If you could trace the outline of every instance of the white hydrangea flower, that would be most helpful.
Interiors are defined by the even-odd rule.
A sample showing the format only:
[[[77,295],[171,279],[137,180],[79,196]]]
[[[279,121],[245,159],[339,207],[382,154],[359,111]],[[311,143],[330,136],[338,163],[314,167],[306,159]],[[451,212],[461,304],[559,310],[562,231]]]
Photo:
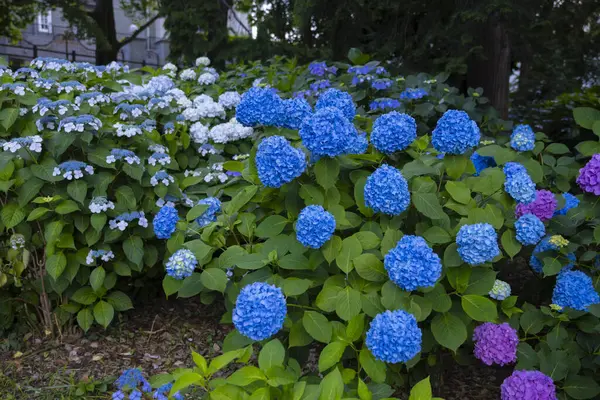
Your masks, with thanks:
[[[198,57],[195,62],[196,67],[204,66],[205,67],[209,65],[210,65],[211,60],[207,57]]]
[[[180,72],[180,79],[184,80],[185,81],[191,81],[195,79],[196,79],[197,74],[196,73],[193,69],[186,69]]]
[[[225,109],[231,109],[237,107],[237,106],[241,101],[241,96],[238,92],[232,91],[227,91],[220,95],[218,99],[218,103],[222,105]]]
[[[251,136],[254,132],[252,127],[246,127],[242,125],[234,118],[226,123],[220,124],[213,127],[210,131],[208,136],[216,143],[226,143],[246,138]]]
[[[193,142],[197,144],[202,144],[207,143],[209,130],[207,126],[204,125],[200,122],[195,122],[190,128],[190,136]]]
[[[198,78],[197,82],[202,85],[211,85],[215,83],[217,79],[217,77],[210,73],[206,72],[201,74]]]

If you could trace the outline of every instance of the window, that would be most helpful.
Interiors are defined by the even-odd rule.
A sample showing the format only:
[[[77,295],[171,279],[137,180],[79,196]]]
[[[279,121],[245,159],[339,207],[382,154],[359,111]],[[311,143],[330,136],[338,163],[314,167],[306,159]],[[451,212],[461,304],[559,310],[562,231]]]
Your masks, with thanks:
[[[52,33],[52,15],[51,11],[46,11],[48,12],[38,14],[38,30],[39,32],[48,33]]]

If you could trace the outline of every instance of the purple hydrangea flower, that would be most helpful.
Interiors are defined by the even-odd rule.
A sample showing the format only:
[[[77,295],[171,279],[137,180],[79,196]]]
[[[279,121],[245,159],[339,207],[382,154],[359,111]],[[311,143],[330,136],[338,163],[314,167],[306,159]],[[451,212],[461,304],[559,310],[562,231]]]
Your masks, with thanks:
[[[517,357],[517,347],[519,340],[516,330],[511,327],[508,323],[496,324],[487,322],[474,329],[473,341],[475,342],[474,356],[489,366],[496,364],[502,366],[516,362]]]
[[[542,221],[550,220],[553,216],[557,206],[557,202],[553,193],[547,190],[537,190],[535,200],[528,204],[519,203],[516,208],[515,214],[516,214],[517,219],[526,214],[532,214],[538,217]]]
[[[501,400],[556,400],[556,390],[552,379],[539,371],[523,371],[514,371],[512,375],[504,380],[501,386]]]
[[[585,166],[579,171],[580,173],[576,181],[582,190],[586,192],[595,194],[596,195],[600,195],[600,154],[595,154]]]

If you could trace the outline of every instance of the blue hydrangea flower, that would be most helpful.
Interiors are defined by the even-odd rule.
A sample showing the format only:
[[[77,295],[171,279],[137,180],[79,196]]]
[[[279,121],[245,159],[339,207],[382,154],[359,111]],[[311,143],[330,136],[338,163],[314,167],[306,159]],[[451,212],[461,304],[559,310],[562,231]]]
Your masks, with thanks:
[[[543,263],[542,259],[538,258],[538,254],[544,252],[553,250],[554,251],[558,251],[564,245],[568,244],[568,241],[561,238],[563,241],[554,239],[561,236],[554,235],[556,236],[548,236],[543,239],[538,243],[534,249],[530,258],[530,267],[537,273],[543,273]],[[574,253],[570,253],[566,256],[569,262],[562,270],[563,271],[571,269],[574,265],[576,258]]]
[[[316,249],[319,248],[329,240],[335,230],[336,224],[334,216],[319,205],[309,205],[300,212],[296,225],[296,238],[303,246]]]
[[[174,383],[168,383],[163,385],[156,389],[156,390],[153,394],[153,399],[160,400],[169,400],[169,394],[172,388],[173,384]],[[176,392],[172,397],[172,399],[177,400],[182,400],[185,398],[178,392]]]
[[[476,223],[478,224],[463,225],[460,229],[457,235],[456,240],[460,257],[466,262],[471,265],[476,265],[491,261],[500,254],[498,243],[497,234],[492,225],[485,223]]]
[[[371,83],[371,87],[376,90],[384,90],[388,89],[392,86],[393,82],[393,81],[387,78],[383,78],[381,79],[376,79]]]
[[[470,156],[470,158],[476,170],[474,176],[479,176],[481,172],[485,169],[490,167],[494,167],[497,165],[493,157],[486,156],[482,156],[475,152]]]
[[[285,112],[282,116],[282,119],[279,124],[284,128],[293,129],[299,129],[302,125],[303,121],[312,114],[312,109],[310,105],[307,101],[302,98],[296,98],[292,99],[284,100]]]
[[[506,177],[504,185],[505,192],[509,194],[512,198],[521,203],[526,204],[533,202],[536,198],[536,193],[535,184],[529,175],[525,167],[518,163],[514,162],[509,162],[504,166],[503,171]]]
[[[203,199],[198,202],[198,205],[209,205],[205,212],[195,220],[201,228],[204,227],[217,220],[217,215],[221,210],[221,204],[220,200],[214,197],[208,197]]]
[[[488,294],[492,298],[501,301],[506,299],[506,298],[510,297],[511,293],[511,289],[510,285],[506,282],[496,279],[492,288]]]
[[[312,156],[317,158],[323,156],[334,157],[345,153],[351,143],[357,138],[357,133],[351,122],[344,117],[339,109],[331,107],[319,109],[313,114],[304,120],[299,132],[300,137],[305,147],[310,151]]]
[[[354,119],[356,112],[356,108],[351,95],[349,93],[341,91],[337,89],[330,89],[320,95],[320,96],[316,104],[316,109],[319,110],[326,108],[333,107],[339,109],[342,113],[344,117],[351,121]]]
[[[389,215],[398,215],[404,211],[410,205],[410,195],[407,182],[399,170],[386,164],[383,164],[367,178],[364,190],[365,205],[376,212],[380,212]]]
[[[356,134],[353,138],[349,143],[345,151],[345,154],[362,154],[366,152],[368,147],[368,141],[365,133],[360,133],[352,126]]]
[[[555,288],[553,292],[552,303],[564,307],[569,307],[581,311],[586,311],[590,305],[600,303],[600,297],[594,288],[592,280],[588,275],[580,271],[563,271],[558,275]]]
[[[535,245],[545,236],[545,227],[542,221],[536,216],[532,214],[525,214],[518,219],[515,223],[516,233],[516,238],[522,245]]]
[[[377,359],[389,363],[396,363],[409,361],[421,351],[422,333],[414,316],[402,310],[390,311],[388,310],[379,314],[371,321],[369,329],[366,335],[366,346]]]
[[[417,138],[417,125],[415,120],[409,115],[393,111],[376,118],[370,138],[371,142],[376,149],[384,153],[389,154],[405,149]]]
[[[145,378],[142,373],[139,369],[129,369],[124,371],[120,377],[115,381],[115,384],[119,390],[131,390],[136,389],[140,385],[142,386],[142,390],[147,393],[152,391],[152,388],[150,384]]]
[[[454,154],[463,154],[470,148],[477,146],[480,140],[480,132],[476,123],[470,119],[466,112],[457,110],[447,110],[438,121],[436,126],[432,134],[432,143],[435,149],[440,152]]]
[[[163,206],[156,215],[153,221],[153,226],[156,237],[160,239],[169,239],[175,230],[179,218],[177,210],[173,207],[169,206]]]
[[[566,215],[568,211],[570,209],[578,207],[578,206],[580,202],[575,196],[569,193],[563,193],[562,195],[565,200],[565,204],[563,208],[560,209],[555,211],[554,215]]]
[[[255,160],[259,179],[264,186],[276,188],[280,187],[284,184],[290,182],[301,175],[306,170],[306,158],[304,153],[299,149],[294,148],[283,136],[271,136],[262,140],[258,147]]]
[[[401,104],[398,100],[390,98],[379,98],[372,101],[369,105],[370,112],[371,111],[375,111],[379,109],[381,110],[394,109],[399,108]]]
[[[421,88],[408,88],[401,93],[399,97],[403,100],[415,100],[420,99],[428,95],[427,91]]]
[[[517,125],[514,129],[511,135],[510,144],[512,148],[518,151],[530,151],[534,149],[535,143],[535,134],[532,129],[529,125]]]
[[[421,287],[433,287],[441,275],[442,265],[439,256],[431,249],[423,238],[419,236],[405,235],[400,240],[395,247],[386,254],[384,260],[384,266],[388,273],[391,279],[397,286],[406,291],[411,291]]]
[[[194,255],[190,250],[186,249],[180,249],[175,252],[169,259],[166,264],[166,270],[167,274],[175,279],[180,280],[184,279],[189,276],[191,276],[195,269],[198,265],[198,261]]]
[[[241,101],[236,108],[236,118],[238,122],[245,126],[250,127],[258,125],[272,126],[283,119],[282,118],[285,113],[285,108],[283,100],[277,94],[274,90],[270,88],[252,87],[242,95]]]
[[[235,327],[241,334],[253,340],[263,340],[275,334],[283,327],[283,323],[287,312],[286,300],[280,288],[261,282],[256,282],[243,288],[237,298],[235,307],[233,311],[232,320]]]

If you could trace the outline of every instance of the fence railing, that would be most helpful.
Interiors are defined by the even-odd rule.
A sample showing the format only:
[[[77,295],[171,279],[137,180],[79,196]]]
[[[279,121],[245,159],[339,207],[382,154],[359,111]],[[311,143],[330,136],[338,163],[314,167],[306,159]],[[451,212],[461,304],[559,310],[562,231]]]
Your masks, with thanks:
[[[64,51],[61,51],[49,49],[35,45],[30,47],[20,45],[0,44],[0,57],[8,58],[9,62],[16,60],[25,61],[30,61],[38,57],[51,57],[64,58],[73,62],[78,61],[83,61],[95,64],[96,60],[95,54],[74,50],[70,50],[66,45]],[[117,61],[133,66],[147,66],[158,67],[161,65],[141,60],[129,60],[117,57]]]

